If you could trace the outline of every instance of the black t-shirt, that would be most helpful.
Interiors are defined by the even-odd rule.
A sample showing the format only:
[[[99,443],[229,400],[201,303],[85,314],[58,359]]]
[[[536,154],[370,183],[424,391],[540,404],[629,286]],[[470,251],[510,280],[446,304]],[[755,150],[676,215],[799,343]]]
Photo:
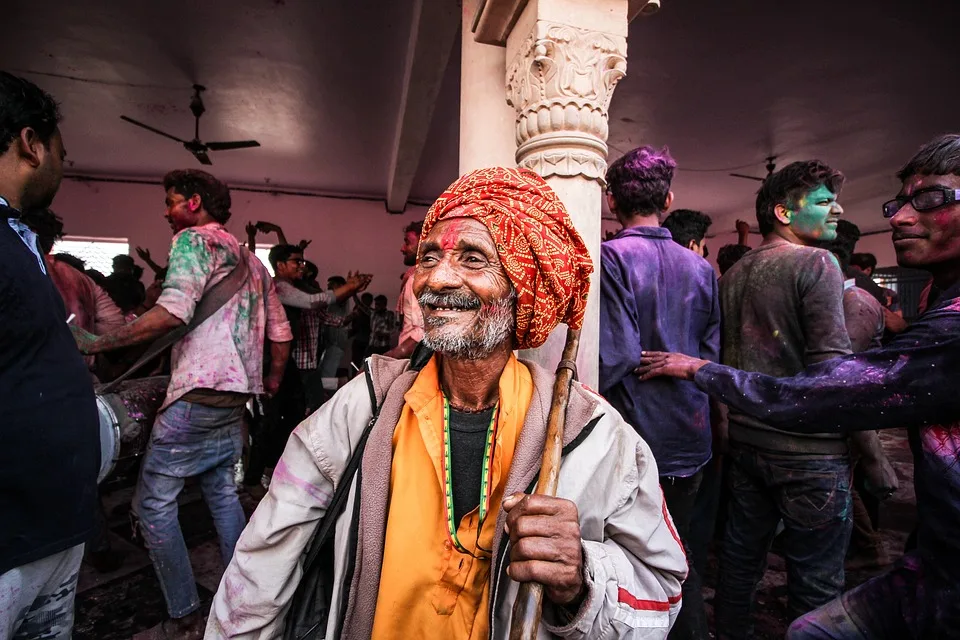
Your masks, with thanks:
[[[495,408],[478,413],[459,412],[451,408],[450,413],[451,464],[455,522],[459,524],[463,517],[479,506],[480,489],[482,476],[483,459],[488,430]]]

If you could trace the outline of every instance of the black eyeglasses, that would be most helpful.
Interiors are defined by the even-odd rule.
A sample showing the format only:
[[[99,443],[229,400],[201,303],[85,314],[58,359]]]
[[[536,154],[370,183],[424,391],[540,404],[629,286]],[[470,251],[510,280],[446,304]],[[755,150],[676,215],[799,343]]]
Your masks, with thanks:
[[[298,266],[302,266],[306,264],[306,263],[305,259],[299,259],[291,258],[285,261],[286,262],[292,262],[298,265]]]
[[[960,201],[960,189],[951,189],[944,187],[935,186],[919,190],[908,196],[899,196],[883,204],[883,217],[888,218],[893,218],[908,201],[914,209],[919,212],[931,211],[940,207]]]

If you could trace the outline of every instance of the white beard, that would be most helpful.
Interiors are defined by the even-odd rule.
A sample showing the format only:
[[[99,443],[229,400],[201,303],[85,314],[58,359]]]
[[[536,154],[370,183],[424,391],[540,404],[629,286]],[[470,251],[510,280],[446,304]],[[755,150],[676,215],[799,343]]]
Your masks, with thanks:
[[[506,340],[510,339],[514,332],[516,324],[515,316],[516,294],[512,288],[508,295],[481,309],[473,326],[462,329],[450,325],[446,318],[433,318],[425,320],[425,332],[423,343],[433,351],[452,359],[475,360],[487,357]]]

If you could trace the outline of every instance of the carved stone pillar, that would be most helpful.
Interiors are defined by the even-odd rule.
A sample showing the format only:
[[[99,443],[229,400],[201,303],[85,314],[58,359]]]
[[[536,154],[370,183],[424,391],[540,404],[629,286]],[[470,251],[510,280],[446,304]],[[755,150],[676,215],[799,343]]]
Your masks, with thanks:
[[[578,362],[581,381],[596,389],[598,382],[599,343],[599,262],[602,185],[607,165],[608,110],[614,89],[626,72],[627,0],[532,0],[523,11],[507,40],[507,100],[516,109],[516,163],[542,175],[562,199],[593,257],[595,268],[582,336]],[[557,330],[543,347],[522,354],[552,370],[559,360],[565,332]]]
[[[626,73],[626,38],[561,24],[538,21],[533,31],[525,38],[508,70],[507,87],[508,102],[517,110],[516,138],[517,142],[516,160],[519,166],[531,169],[546,178],[557,176],[602,180],[606,170],[608,123],[608,110],[615,86]]]

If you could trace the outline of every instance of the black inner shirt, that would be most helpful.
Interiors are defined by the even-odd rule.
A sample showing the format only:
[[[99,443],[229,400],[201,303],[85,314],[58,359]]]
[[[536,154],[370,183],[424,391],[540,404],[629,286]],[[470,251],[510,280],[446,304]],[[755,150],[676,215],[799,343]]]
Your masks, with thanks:
[[[464,516],[479,506],[480,488],[481,487],[483,459],[488,429],[496,407],[477,413],[467,413],[458,411],[450,407],[450,436],[452,485],[455,522],[458,526]]]

